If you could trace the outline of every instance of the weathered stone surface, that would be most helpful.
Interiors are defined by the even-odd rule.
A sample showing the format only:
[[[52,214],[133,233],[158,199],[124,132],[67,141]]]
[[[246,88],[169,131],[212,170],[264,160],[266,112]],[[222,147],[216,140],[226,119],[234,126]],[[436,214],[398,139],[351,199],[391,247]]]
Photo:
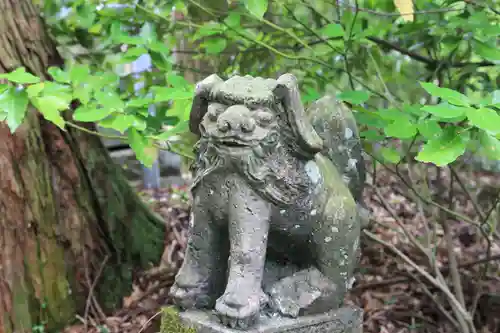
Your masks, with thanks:
[[[264,290],[269,296],[269,307],[273,310],[283,315],[291,317],[296,317],[300,315],[309,315],[323,312],[325,308],[329,308],[333,304],[338,303],[337,287],[316,268],[310,268],[296,273],[290,276],[283,278]]]
[[[255,327],[244,331],[247,333],[345,333],[363,333],[362,326],[363,314],[361,309],[357,308],[346,307],[340,309],[320,314],[295,318],[273,317],[269,317],[265,315],[261,315],[259,322]],[[241,330],[228,328],[217,321],[217,316],[209,311],[191,310],[180,314],[181,321],[187,326],[195,328],[198,333],[241,333]]]
[[[198,84],[190,117],[190,130],[200,137],[195,149],[197,157],[193,167],[194,178],[192,188],[193,199],[190,235],[184,262],[171,289],[171,294],[176,304],[185,309],[214,309],[224,326],[250,331],[262,324],[262,310],[270,308],[282,316],[300,317],[312,313],[324,313],[341,307],[346,291],[350,288],[354,269],[358,262],[361,221],[359,211],[361,194],[365,175],[357,128],[349,109],[328,97],[320,100],[306,112],[301,102],[297,81],[293,75],[285,74],[276,80],[236,76],[224,82],[215,74]]]

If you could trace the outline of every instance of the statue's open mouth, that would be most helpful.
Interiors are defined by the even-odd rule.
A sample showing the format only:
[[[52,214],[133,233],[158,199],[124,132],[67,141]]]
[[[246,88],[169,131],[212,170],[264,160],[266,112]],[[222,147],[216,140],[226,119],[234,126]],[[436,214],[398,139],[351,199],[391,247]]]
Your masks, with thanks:
[[[216,140],[217,145],[222,146],[220,147],[235,148],[247,148],[253,145],[253,143],[252,142],[248,142],[236,139],[229,139],[225,138],[227,139],[220,139]]]
[[[248,147],[248,144],[244,143],[237,142],[233,141],[228,141],[221,143],[225,146],[230,147],[236,147],[234,148],[241,147]]]

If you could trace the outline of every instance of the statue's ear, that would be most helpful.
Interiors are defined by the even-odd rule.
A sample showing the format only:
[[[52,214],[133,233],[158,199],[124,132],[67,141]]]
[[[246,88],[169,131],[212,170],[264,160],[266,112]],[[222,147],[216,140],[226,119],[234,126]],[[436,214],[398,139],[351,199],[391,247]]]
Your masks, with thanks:
[[[206,113],[208,108],[209,98],[211,92],[216,85],[224,81],[216,74],[212,74],[196,85],[195,91],[195,95],[193,100],[192,107],[190,113],[189,124],[189,128],[191,132],[199,136],[201,135],[199,127],[201,121]]]
[[[296,77],[291,74],[284,74],[278,78],[276,87],[274,90],[274,94],[281,100],[289,123],[292,129],[298,145],[306,155],[313,155],[322,150],[323,146],[323,141],[311,124],[311,122],[307,118],[300,98],[300,94]]]

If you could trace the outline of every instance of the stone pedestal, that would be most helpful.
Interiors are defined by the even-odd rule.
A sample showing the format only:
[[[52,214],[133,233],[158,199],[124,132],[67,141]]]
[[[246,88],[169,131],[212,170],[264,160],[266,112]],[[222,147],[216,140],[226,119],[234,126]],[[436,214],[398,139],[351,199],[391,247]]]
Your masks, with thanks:
[[[284,332],[291,333],[362,333],[362,329],[363,313],[361,309],[352,307],[345,307],[337,310],[315,315],[303,316],[294,319],[290,318],[261,316],[259,323],[256,327],[248,330],[240,330],[228,328],[219,323],[218,319],[214,313],[209,311],[188,311],[180,313],[180,319],[184,325],[192,327],[196,329],[198,333],[280,333]]]

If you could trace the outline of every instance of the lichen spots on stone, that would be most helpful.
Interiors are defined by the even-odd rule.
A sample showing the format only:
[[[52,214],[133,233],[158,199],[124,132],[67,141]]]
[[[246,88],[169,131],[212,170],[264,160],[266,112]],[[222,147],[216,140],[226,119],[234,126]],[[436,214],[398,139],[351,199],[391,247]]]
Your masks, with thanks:
[[[345,139],[349,139],[353,137],[353,132],[348,126],[345,130],[345,131],[344,135]]]
[[[353,286],[356,280],[356,278],[355,277],[351,277],[346,284],[346,289],[348,290],[352,289]]]
[[[314,161],[310,161],[306,163],[305,168],[307,174],[311,180],[313,184],[316,184],[320,182],[321,176],[319,169],[317,165]]]
[[[357,166],[358,161],[356,159],[350,158],[349,158],[347,162],[347,168],[345,168],[349,171],[354,169],[355,170]]]

